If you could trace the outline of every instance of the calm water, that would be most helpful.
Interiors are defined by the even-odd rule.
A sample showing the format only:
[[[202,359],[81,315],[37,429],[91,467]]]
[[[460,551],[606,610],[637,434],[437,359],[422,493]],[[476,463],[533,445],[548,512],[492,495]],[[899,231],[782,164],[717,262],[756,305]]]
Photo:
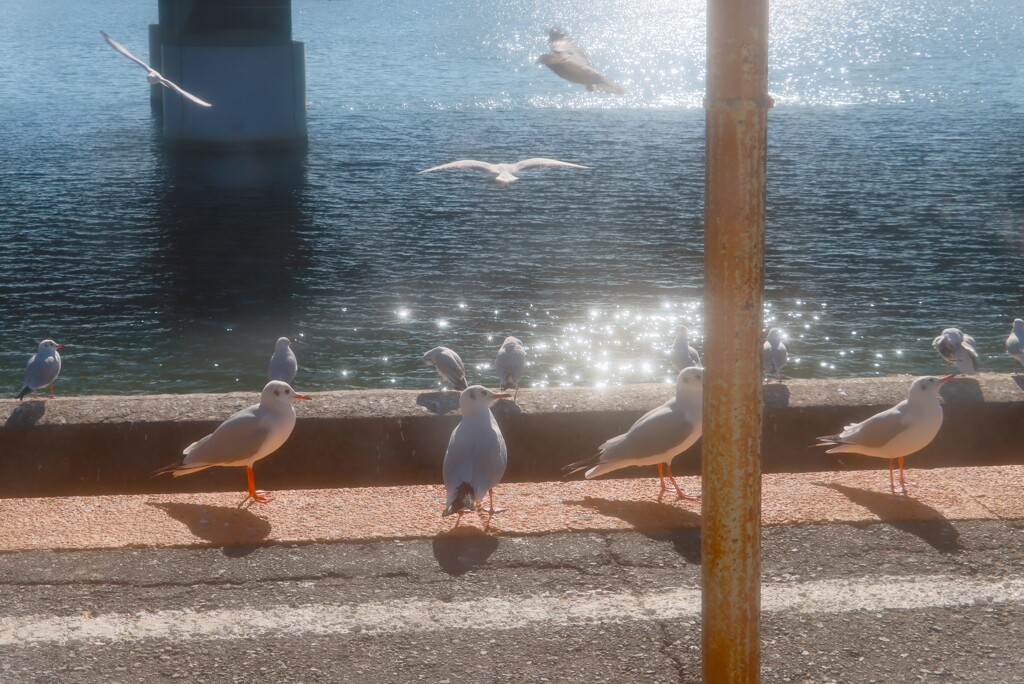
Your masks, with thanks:
[[[418,358],[437,343],[455,347],[471,367],[470,380],[494,382],[487,368],[504,335],[519,335],[531,352],[528,385],[659,381],[669,376],[665,350],[676,322],[686,322],[701,342],[704,1],[379,2],[294,0],[294,35],[306,42],[310,149],[298,159],[180,158],[161,150],[142,73],[105,46],[97,32],[101,27],[142,56],[148,54],[146,26],[156,17],[156,2],[1,2],[0,63],[0,378],[13,394],[39,338],[68,343],[61,393],[258,390],[276,336],[303,334],[297,385],[305,389],[431,386],[436,376]],[[797,378],[944,371],[928,341],[947,325],[958,325],[977,337],[986,370],[1010,370],[1014,362],[1001,352],[1012,318],[1024,315],[1024,11],[1019,0],[966,3],[956,0],[774,1],[770,85],[778,103],[769,118],[767,323],[785,328]],[[574,34],[600,69],[629,89],[623,98],[586,93],[533,63],[552,24]],[[463,157],[510,161],[545,155],[592,166],[592,171],[535,170],[507,188],[473,174],[414,175],[417,170]]]

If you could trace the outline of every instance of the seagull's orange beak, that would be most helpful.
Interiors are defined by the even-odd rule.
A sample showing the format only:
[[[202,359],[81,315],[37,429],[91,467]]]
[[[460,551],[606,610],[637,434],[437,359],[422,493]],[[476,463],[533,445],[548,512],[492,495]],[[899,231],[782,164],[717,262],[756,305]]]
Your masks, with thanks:
[[[303,394],[297,393],[296,392],[293,396],[294,399],[301,400],[312,400],[312,397]]]
[[[56,349],[64,349],[66,345],[62,344],[57,344],[56,347]]]
[[[954,378],[958,374],[954,373],[943,377],[940,380],[940,384],[943,384],[948,381]]]

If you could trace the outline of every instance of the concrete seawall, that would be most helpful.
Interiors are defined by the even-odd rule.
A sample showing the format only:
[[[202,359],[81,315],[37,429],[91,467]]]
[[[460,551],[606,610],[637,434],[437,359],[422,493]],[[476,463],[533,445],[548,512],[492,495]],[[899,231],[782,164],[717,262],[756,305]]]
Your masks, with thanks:
[[[183,478],[151,478],[152,471],[178,459],[183,448],[204,435],[234,411],[256,402],[257,392],[220,394],[73,397],[32,401],[0,400],[0,497],[57,496],[91,494],[243,490],[244,476],[239,469],[213,469]],[[257,484],[266,489],[343,487],[439,483],[441,463],[451,430],[458,423],[457,394],[400,390],[369,390],[313,393],[314,401],[297,405],[298,423],[286,446],[257,465]],[[518,407],[503,401],[494,410],[511,453],[505,481],[538,481],[558,479],[562,465],[589,456],[605,439],[625,431],[639,416],[671,396],[672,386],[659,384],[605,388],[565,388],[522,390]],[[886,467],[885,461],[852,455],[829,455],[810,447],[818,435],[836,433],[847,423],[860,420],[905,398],[910,376],[832,380],[797,380],[765,386],[763,466],[767,473]],[[996,373],[950,381],[942,390],[947,419],[934,443],[907,461],[910,468],[985,465],[1024,464],[1024,379]],[[698,447],[676,461],[677,474],[694,474],[699,471]],[[652,475],[645,470],[629,469],[620,474]]]

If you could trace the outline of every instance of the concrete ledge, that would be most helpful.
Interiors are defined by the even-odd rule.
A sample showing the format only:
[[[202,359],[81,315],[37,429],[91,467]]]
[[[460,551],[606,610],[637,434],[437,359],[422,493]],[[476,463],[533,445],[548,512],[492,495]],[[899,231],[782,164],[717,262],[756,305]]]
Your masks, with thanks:
[[[0,499],[0,553],[26,550],[232,546],[437,538],[453,532],[454,519],[439,517],[445,500],[440,485],[329,490],[279,491],[272,503],[238,509],[241,493],[219,493],[19,499]],[[766,525],[845,524],[914,521],[936,524],[936,533],[955,540],[958,534],[949,521],[978,520],[1019,520],[1024,518],[1024,503],[1018,493],[1024,467],[1010,466],[987,468],[955,468],[912,472],[916,485],[912,498],[888,494],[888,474],[880,472],[774,474],[763,477],[762,522]],[[496,488],[495,500],[505,511],[490,518],[484,512],[466,515],[454,535],[479,533],[485,529],[495,535],[517,536],[587,531],[596,532],[700,528],[701,503],[657,499],[657,478],[584,481],[504,484]],[[699,492],[698,478],[680,478],[680,486]]]
[[[245,478],[238,469],[214,469],[184,478],[150,478],[152,471],[177,459],[185,446],[209,432],[225,417],[257,400],[254,393],[78,397],[31,401],[0,400],[0,497],[240,490]],[[451,430],[458,422],[455,393],[372,390],[319,393],[298,407],[299,419],[291,439],[283,448],[257,466],[258,486],[273,489],[370,486],[439,483],[441,463]],[[602,441],[626,430],[639,416],[671,396],[672,386],[660,384],[616,387],[535,389],[520,391],[518,407],[504,401],[494,408],[511,453],[506,482],[558,480],[562,465],[591,455]],[[827,455],[811,447],[816,436],[835,432],[905,398],[910,376],[833,380],[793,380],[784,385],[766,384],[763,461],[766,473],[886,467],[884,461],[851,455]],[[952,381],[942,389],[947,418],[936,441],[908,462],[914,468],[966,465],[1024,464],[1020,438],[1024,423],[1024,379],[1009,375],[987,374]],[[677,460],[676,472],[695,474],[699,470],[698,448]],[[621,474],[649,475],[636,469]]]

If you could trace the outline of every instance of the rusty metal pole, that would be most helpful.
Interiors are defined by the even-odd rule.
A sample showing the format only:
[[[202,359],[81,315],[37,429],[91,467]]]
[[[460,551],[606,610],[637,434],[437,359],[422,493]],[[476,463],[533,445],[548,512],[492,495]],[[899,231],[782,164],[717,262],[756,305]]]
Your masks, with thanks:
[[[764,289],[764,220],[768,97],[767,88],[768,0],[708,0],[707,43],[705,238],[705,355],[702,480],[702,613],[703,681],[712,684],[750,683],[759,681],[760,667],[759,621],[760,617],[761,409],[761,368],[760,355]]]

